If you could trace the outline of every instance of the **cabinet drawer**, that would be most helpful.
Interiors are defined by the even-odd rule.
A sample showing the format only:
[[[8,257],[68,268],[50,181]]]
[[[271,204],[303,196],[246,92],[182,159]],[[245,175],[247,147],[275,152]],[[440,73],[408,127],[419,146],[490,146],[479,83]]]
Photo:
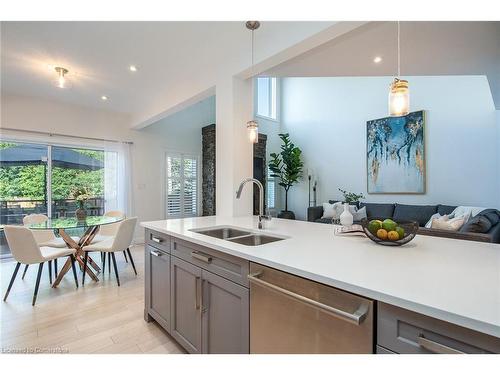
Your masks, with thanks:
[[[397,307],[378,302],[378,317],[377,344],[394,352],[405,354],[419,354],[442,353],[450,354],[471,353],[500,353],[500,339],[443,321]]]
[[[245,260],[211,249],[178,239],[172,237],[171,246],[171,251],[172,255],[185,260],[189,262],[232,281],[248,288],[248,283],[247,276],[249,272],[249,262]]]
[[[146,229],[145,234],[145,241],[146,245],[149,245],[161,250],[166,251],[164,252],[170,253],[170,236],[167,235],[159,232],[148,229]]]

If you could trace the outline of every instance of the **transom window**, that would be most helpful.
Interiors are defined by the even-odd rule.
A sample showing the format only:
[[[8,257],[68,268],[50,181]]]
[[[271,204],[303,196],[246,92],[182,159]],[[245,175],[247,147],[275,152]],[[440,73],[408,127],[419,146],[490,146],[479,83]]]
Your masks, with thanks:
[[[274,120],[277,120],[277,77],[258,77],[256,81],[257,91],[256,89],[257,101],[257,108],[256,115],[267,118]]]

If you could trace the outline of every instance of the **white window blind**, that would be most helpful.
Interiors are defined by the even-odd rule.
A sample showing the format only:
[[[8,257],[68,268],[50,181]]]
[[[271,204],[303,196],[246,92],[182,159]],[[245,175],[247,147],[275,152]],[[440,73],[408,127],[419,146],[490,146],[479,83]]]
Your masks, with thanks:
[[[167,217],[181,217],[196,216],[198,213],[198,159],[194,156],[179,154],[167,154],[167,185],[166,190]]]
[[[271,176],[272,173],[268,167],[267,184],[267,205],[268,209],[273,209],[275,208],[276,188],[276,183],[275,178]]]

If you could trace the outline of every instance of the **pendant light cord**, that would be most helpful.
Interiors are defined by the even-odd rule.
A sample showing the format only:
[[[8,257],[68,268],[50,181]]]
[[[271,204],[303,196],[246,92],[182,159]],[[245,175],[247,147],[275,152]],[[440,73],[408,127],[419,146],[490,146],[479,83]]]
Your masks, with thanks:
[[[398,77],[399,79],[401,74],[400,69],[400,21],[397,21],[397,40],[398,58]]]
[[[251,70],[253,76],[254,57],[254,31],[252,28],[251,33]]]

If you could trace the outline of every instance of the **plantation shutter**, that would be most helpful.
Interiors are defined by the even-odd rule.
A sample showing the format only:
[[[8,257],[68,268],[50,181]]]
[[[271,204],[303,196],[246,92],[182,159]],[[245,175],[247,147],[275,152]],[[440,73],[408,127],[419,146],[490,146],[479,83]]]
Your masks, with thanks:
[[[196,157],[179,154],[167,154],[167,217],[177,217],[196,216],[198,212],[198,163]]]

